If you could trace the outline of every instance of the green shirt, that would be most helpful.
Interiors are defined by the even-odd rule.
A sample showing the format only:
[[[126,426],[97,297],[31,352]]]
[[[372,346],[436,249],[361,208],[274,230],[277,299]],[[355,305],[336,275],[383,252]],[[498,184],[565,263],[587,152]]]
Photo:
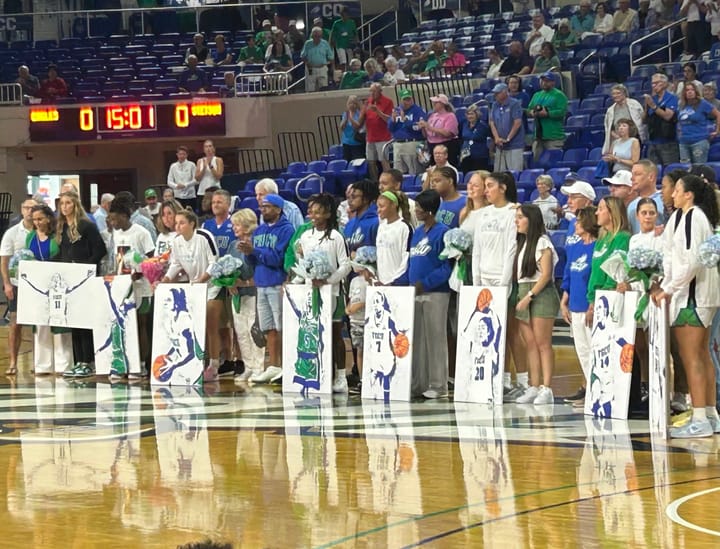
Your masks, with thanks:
[[[284,256],[284,269],[286,273],[290,273],[291,269],[296,265],[297,261],[295,250],[295,245],[299,240],[303,233],[313,228],[312,221],[308,221],[297,228],[290,240]]]
[[[331,37],[331,45],[337,48],[344,49],[349,49],[355,40],[356,30],[357,29],[355,21],[349,18],[346,22],[341,19],[336,20],[333,24],[330,35]]]
[[[587,299],[590,304],[594,303],[595,295],[598,290],[611,290],[616,288],[617,284],[609,275],[602,270],[601,265],[611,256],[614,251],[618,250],[629,251],[630,232],[621,231],[614,235],[609,233],[596,241],[593,253],[590,276],[588,282]]]
[[[344,73],[339,87],[341,89],[352,89],[361,88],[368,78],[367,72],[360,70],[361,71],[354,72],[348,71]]]
[[[542,73],[547,71],[553,68],[553,67],[558,68],[560,67],[560,62],[557,56],[553,56],[549,59],[542,56],[538,56],[535,62],[533,70],[534,73]]]
[[[261,47],[257,46],[253,47],[249,46],[246,46],[240,49],[239,60],[242,61],[252,60],[259,63],[264,61],[264,51]]]
[[[533,95],[527,110],[528,113],[533,113],[537,104],[545,107],[548,113],[548,117],[535,118],[535,138],[545,140],[565,140],[564,122],[567,111],[568,100],[565,94],[556,88],[548,90],[540,90]],[[542,127],[540,133],[538,133],[538,127]]]

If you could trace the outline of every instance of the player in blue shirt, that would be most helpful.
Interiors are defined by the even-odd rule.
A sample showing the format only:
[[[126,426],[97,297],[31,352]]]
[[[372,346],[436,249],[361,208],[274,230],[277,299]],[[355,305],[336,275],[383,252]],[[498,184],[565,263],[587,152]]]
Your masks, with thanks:
[[[430,185],[432,189],[436,191],[441,199],[441,202],[436,216],[437,222],[445,225],[449,228],[458,228],[460,211],[466,204],[466,197],[460,194],[457,190],[457,173],[452,168],[446,167],[436,168],[430,175]]]
[[[224,256],[228,251],[232,242],[236,239],[229,214],[231,202],[230,192],[220,189],[213,193],[211,206],[214,217],[209,219],[204,222],[202,227],[213,235],[219,252],[219,256]]]

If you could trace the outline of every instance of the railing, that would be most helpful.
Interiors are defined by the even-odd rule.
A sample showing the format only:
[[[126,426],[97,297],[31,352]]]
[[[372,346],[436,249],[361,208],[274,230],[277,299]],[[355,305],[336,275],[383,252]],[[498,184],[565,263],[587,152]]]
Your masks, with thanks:
[[[265,173],[277,171],[281,168],[277,162],[276,155],[274,149],[238,149],[238,171],[242,174]]]
[[[242,72],[235,77],[235,88],[237,96],[283,95],[287,95],[291,87],[291,83],[293,79],[291,73],[300,67],[305,66],[302,62],[287,71],[280,71],[257,73],[246,73]]]
[[[22,105],[23,101],[23,97],[22,86],[18,83],[10,83],[6,84],[0,84],[0,105]]]
[[[398,41],[398,24],[396,7],[390,7],[384,11],[365,21],[362,24],[357,30],[361,45],[365,45],[367,43],[366,51],[372,51],[372,39],[381,33],[385,30],[394,26],[395,32],[395,41]],[[387,14],[393,14],[393,20],[374,32],[371,29],[371,24]]]
[[[578,69],[582,75],[582,70],[585,65],[590,62],[593,58],[597,58],[598,68],[598,77],[599,81],[598,84],[602,84],[602,74],[603,70],[602,59],[598,54],[598,49],[594,49],[589,53],[578,63]],[[560,80],[562,85],[562,77]]]
[[[340,130],[341,115],[336,114],[334,115],[322,115],[317,118],[317,122],[320,141],[320,146],[323,151],[327,151],[331,145],[340,143],[341,139]]]
[[[443,93],[449,96],[456,95],[466,96],[472,93],[473,87],[472,76],[468,74],[450,76],[440,75],[436,75],[431,78],[424,78],[412,80],[395,86],[396,104],[401,103],[398,94],[401,89],[410,89],[413,93],[415,103],[422,107],[427,111],[431,110],[432,106],[430,98],[440,93]]]
[[[296,183],[294,191],[297,199],[303,202],[309,202],[310,197],[305,198],[300,195],[300,186],[306,181],[313,179],[317,179],[319,182],[319,192],[322,193],[324,188],[324,178],[317,174],[312,173],[307,175],[302,178]]]
[[[682,35],[680,38],[673,40],[672,35],[675,29],[688,20],[685,17],[637,39],[630,44],[630,53],[631,75],[637,65],[648,59],[663,50],[667,49],[667,62],[672,62],[672,47],[683,41]],[[666,34],[666,42],[651,52],[634,59],[634,46],[639,45],[655,37],[662,36],[662,34]]]
[[[290,162],[298,161],[303,162],[309,162],[319,158],[322,154],[318,148],[315,134],[313,132],[293,131],[295,132],[280,132],[277,137],[278,145],[281,161],[283,166],[287,166]]]

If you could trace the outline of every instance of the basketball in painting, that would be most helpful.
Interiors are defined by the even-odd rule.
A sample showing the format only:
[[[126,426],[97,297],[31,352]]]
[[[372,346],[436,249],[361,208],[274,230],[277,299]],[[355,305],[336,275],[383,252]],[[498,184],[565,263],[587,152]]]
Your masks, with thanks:
[[[402,333],[398,333],[394,340],[393,347],[393,351],[396,357],[400,358],[404,358],[408,353],[410,344],[407,336]]]
[[[152,370],[152,374],[155,379],[162,381],[164,381],[163,376],[163,372],[161,372],[161,368],[166,365],[166,355],[160,355],[153,361]]]
[[[479,311],[484,311],[490,304],[492,300],[492,294],[490,290],[486,288],[483,288],[478,295],[476,303],[476,309]]]
[[[627,343],[623,345],[620,356],[620,364],[621,370],[625,373],[631,373],[632,371],[634,352],[634,344]]]

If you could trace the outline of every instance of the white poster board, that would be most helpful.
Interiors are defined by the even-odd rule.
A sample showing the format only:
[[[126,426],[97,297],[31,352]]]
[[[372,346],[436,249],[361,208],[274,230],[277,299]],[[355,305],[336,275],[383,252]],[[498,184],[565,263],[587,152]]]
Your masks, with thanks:
[[[667,388],[667,379],[668,365],[670,361],[669,335],[669,325],[667,303],[664,299],[659,306],[649,304],[648,311],[649,377],[649,422],[650,432],[659,435],[663,440],[667,440],[668,432],[669,404],[669,394]]]
[[[595,298],[591,344],[591,363],[589,393],[585,400],[584,414],[599,417],[608,417],[627,420],[632,370],[636,324],[634,316],[638,300],[638,292],[627,292],[623,294],[613,291],[598,291]]]
[[[104,309],[107,316],[93,327],[96,375],[114,375],[123,376],[129,373],[141,373],[141,368],[139,347],[136,303],[133,291],[132,277],[128,275],[119,276],[95,277],[90,284],[99,295],[93,308]]]
[[[96,266],[87,264],[40,261],[20,261],[18,269],[18,301],[17,320],[18,324],[90,329],[104,317],[104,308],[89,306],[98,302],[97,288],[87,282],[93,280],[96,275]]]
[[[409,401],[411,394],[415,287],[368,286],[366,296],[364,346],[361,398],[372,399],[388,402],[392,400]]]
[[[304,396],[315,394],[332,394],[332,315],[335,305],[331,284],[327,284],[316,290],[310,284],[289,285],[284,287],[283,304],[283,324],[282,328],[283,348],[283,378],[282,387],[283,393],[299,392]]]
[[[201,385],[204,365],[206,322],[207,284],[161,284],[156,287],[153,324],[152,361],[151,381],[152,385]]]
[[[458,300],[458,325],[454,400],[458,402],[470,402],[488,404],[503,404],[503,380],[506,346],[506,330],[508,294],[508,287],[493,287],[465,286],[461,288]]]

